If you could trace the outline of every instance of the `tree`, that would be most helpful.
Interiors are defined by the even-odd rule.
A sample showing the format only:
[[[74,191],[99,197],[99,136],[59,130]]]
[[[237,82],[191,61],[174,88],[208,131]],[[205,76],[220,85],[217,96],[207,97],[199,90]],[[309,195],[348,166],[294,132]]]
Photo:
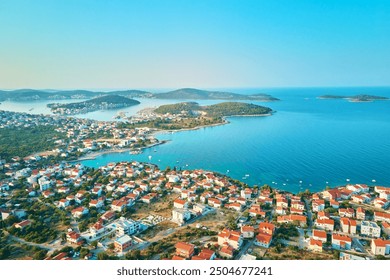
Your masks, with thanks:
[[[87,248],[83,248],[85,247],[81,248],[80,253],[80,258],[84,259],[84,257],[90,253],[90,250]]]
[[[96,249],[98,244],[97,240],[91,242],[91,246],[95,249]]]
[[[104,252],[100,252],[99,254],[98,252],[97,259],[100,260],[107,260],[109,259],[109,255]]]
[[[47,252],[46,250],[39,250],[38,252],[34,253],[33,258],[33,259],[38,260],[42,260],[46,258]]]
[[[61,239],[64,243],[67,239],[67,237],[66,233],[62,233],[61,235]]]
[[[11,226],[16,223],[18,222],[18,218],[16,216],[12,215],[10,215],[5,221],[5,222],[7,226]]]
[[[140,250],[133,250],[129,252],[125,255],[125,259],[130,260],[137,260],[141,259],[141,254]]]

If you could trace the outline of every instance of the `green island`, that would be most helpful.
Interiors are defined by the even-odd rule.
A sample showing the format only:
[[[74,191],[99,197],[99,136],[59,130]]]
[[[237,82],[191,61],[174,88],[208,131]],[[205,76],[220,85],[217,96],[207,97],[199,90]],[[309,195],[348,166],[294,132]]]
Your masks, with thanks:
[[[65,104],[55,103],[49,104],[47,105],[51,110],[53,114],[70,115],[78,114],[100,110],[109,109],[114,109],[127,107],[137,105],[141,103],[139,101],[122,96],[118,95],[106,95],[99,97],[95,98],[85,101]]]
[[[254,100],[267,102],[268,101],[279,101],[279,99],[263,93],[258,94],[246,95],[238,94],[229,92],[215,91],[210,91],[191,88],[184,88],[164,93],[155,94],[154,97],[161,99],[181,99],[188,100],[186,99],[197,100]]]
[[[388,97],[369,95],[362,94],[358,95],[352,96],[330,95],[323,95],[317,98],[322,99],[345,99],[351,102],[365,102],[380,101],[389,100],[389,98]]]
[[[238,115],[263,115],[271,113],[272,109],[258,105],[238,102],[227,102],[219,103],[214,105],[202,106],[195,102],[184,102],[175,104],[163,105],[156,109],[155,112],[161,114],[181,114],[189,116],[196,116],[200,114],[205,114],[211,117],[222,117]]]
[[[271,108],[253,104],[238,102],[224,102],[213,105],[201,106],[195,102],[183,102],[181,103],[163,105],[149,112],[144,113],[142,117],[130,117],[127,123],[120,124],[123,127],[132,128],[145,126],[150,128],[154,128],[164,130],[169,130],[192,129],[205,126],[217,125],[227,123],[225,117],[234,116],[265,116],[269,115],[273,112]]]

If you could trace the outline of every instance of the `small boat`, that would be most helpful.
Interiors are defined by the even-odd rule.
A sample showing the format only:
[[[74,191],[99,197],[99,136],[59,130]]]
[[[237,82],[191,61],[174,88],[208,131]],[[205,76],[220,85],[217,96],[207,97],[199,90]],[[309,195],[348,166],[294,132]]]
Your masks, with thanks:
[[[299,182],[301,185],[303,181],[299,181]]]
[[[350,182],[350,179],[346,179],[347,182]]]
[[[377,181],[374,179],[371,181],[375,183]]]
[[[29,111],[35,110],[34,109],[34,108],[30,108]]]
[[[244,176],[248,177],[251,175],[247,174]]]
[[[247,177],[242,177],[243,180],[247,179]]]
[[[151,160],[152,158],[151,154],[150,156],[149,154],[148,159]]]
[[[143,152],[140,150],[135,150],[128,152],[133,155],[140,154]]]
[[[155,150],[154,148],[154,152],[157,152],[156,148]]]

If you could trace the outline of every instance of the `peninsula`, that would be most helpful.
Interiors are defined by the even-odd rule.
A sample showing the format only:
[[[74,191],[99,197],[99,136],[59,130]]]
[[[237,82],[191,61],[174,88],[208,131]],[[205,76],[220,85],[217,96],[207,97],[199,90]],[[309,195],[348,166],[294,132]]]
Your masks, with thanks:
[[[118,95],[108,95],[99,97],[89,100],[81,102],[71,103],[66,104],[54,103],[46,105],[51,108],[52,113],[56,114],[65,115],[72,115],[95,111],[99,110],[123,108],[140,104],[140,102],[136,100],[125,97]]]
[[[138,115],[127,118],[128,123],[122,125],[133,128],[145,126],[151,128],[155,128],[163,130],[168,130],[191,129],[207,126],[216,125],[227,123],[224,117],[235,116],[265,116],[269,115],[273,112],[271,108],[266,107],[253,104],[238,102],[224,102],[212,105],[202,106],[195,102],[184,102],[180,103],[159,106],[158,108],[152,109],[142,110]]]

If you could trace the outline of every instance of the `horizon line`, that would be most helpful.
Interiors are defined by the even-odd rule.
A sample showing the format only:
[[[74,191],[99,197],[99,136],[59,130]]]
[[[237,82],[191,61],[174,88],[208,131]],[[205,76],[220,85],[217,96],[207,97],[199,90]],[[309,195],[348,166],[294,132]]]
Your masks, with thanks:
[[[188,89],[211,90],[238,89],[294,89],[324,88],[383,88],[390,87],[390,85],[363,85],[355,86],[357,85],[349,86],[344,86],[252,86],[242,87],[238,86],[224,87],[138,87],[130,88],[132,87],[120,88],[31,88],[27,87],[23,88],[0,88],[1,91],[31,90],[50,91],[70,91],[74,90],[97,91],[104,91],[108,92],[113,91],[139,90],[170,90],[170,91],[182,89]]]

